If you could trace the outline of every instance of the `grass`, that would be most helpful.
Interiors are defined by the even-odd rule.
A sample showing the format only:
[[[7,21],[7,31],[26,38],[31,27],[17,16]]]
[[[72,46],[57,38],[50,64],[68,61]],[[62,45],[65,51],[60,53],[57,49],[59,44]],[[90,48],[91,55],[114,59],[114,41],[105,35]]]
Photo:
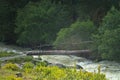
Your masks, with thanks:
[[[13,56],[17,55],[17,53],[11,52],[1,51],[0,54],[0,58],[3,57]]]
[[[23,57],[15,58],[8,60],[7,61],[8,62],[17,63],[21,63],[28,62],[33,60],[33,57],[31,56],[25,56]],[[17,53],[11,52],[1,51],[0,54],[0,59],[2,57],[6,57],[18,55]],[[0,61],[0,63],[4,63],[4,61]],[[6,61],[5,61],[5,62],[6,62]]]
[[[33,60],[33,57],[31,56],[23,56],[25,57],[16,58],[8,60],[7,62],[18,63],[18,64],[26,62],[29,62]]]

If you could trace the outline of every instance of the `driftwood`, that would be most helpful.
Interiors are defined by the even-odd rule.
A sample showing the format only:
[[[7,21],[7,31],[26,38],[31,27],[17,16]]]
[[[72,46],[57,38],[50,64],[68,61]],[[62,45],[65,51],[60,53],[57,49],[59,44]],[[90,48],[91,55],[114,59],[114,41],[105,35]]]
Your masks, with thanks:
[[[91,51],[89,50],[43,50],[39,51],[26,51],[25,54],[30,55],[71,55],[82,56],[86,57],[87,56],[88,57],[90,55]]]

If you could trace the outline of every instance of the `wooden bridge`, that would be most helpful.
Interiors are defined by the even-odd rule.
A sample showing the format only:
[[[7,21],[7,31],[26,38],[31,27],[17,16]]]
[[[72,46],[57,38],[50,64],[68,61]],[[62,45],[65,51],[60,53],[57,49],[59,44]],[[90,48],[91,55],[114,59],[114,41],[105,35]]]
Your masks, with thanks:
[[[32,51],[26,51],[25,54],[30,55],[72,55],[84,57],[89,57],[91,52],[90,50],[42,50],[38,51],[34,50]]]
[[[26,51],[25,54],[30,55],[72,55],[85,57],[89,57],[91,53],[91,51],[86,49],[87,50],[50,50],[53,46],[55,45],[46,44],[42,45],[41,45],[33,48],[37,49],[39,50]],[[93,41],[82,41],[84,42],[76,43],[70,43],[73,45],[78,45],[88,43],[86,44],[91,43],[93,43]],[[66,43],[61,43],[63,44],[59,44],[59,45],[63,45]],[[49,49],[49,50],[48,50],[48,49]]]

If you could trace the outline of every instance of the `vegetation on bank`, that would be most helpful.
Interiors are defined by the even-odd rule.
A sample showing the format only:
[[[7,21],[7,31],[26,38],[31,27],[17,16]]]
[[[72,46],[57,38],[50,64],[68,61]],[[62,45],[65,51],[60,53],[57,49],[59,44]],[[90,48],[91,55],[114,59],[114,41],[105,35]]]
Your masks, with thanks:
[[[95,31],[95,27],[92,21],[88,20],[86,22],[84,21],[82,22],[78,21],[73,24],[68,28],[64,28],[60,30],[56,39],[54,43],[55,47],[55,48],[60,49],[66,49],[73,50],[71,49],[80,50],[90,49],[91,46],[89,45],[93,44],[90,42],[92,41],[91,37],[92,35]]]
[[[92,56],[103,59],[114,60],[119,61],[120,59],[120,45],[120,34],[120,22],[120,1],[118,0],[101,0],[103,1],[95,0],[91,1],[87,0],[18,0],[15,1],[11,0],[0,0],[0,41],[13,44],[13,43],[24,47],[34,47],[39,46],[43,44],[53,44],[56,49],[60,48],[61,49],[89,49],[93,51],[94,53]],[[90,42],[91,43],[87,43],[85,42]],[[75,44],[78,43],[80,44]]]
[[[54,66],[50,67],[52,66],[38,65],[34,65],[34,64],[30,62],[26,62],[21,69],[15,64],[13,63],[7,63],[3,66],[0,69],[0,80],[108,80],[105,77],[105,75],[100,73],[100,67],[98,68],[98,72],[96,73],[88,72],[80,70],[78,72],[76,69],[60,68],[56,67],[58,66]],[[40,62],[39,64],[41,64]],[[18,73],[19,71],[19,75]]]
[[[93,36],[94,46],[93,48],[96,53],[95,55],[97,55],[97,54],[101,56],[103,58],[101,59],[113,60],[120,61],[120,45],[119,47],[120,43],[120,34],[119,36],[120,32],[120,11],[116,9],[113,7],[111,9],[103,19],[103,21],[99,28],[98,29],[98,33],[94,34]]]
[[[33,57],[31,56],[24,56],[26,57],[14,58],[6,61],[9,62],[16,63],[20,64],[25,62],[29,62],[33,60]]]
[[[4,51],[0,51],[0,58],[3,57],[13,56],[17,55],[17,53]]]
[[[101,74],[100,70],[100,66],[98,67],[98,71],[94,73],[85,71],[81,69],[79,70],[76,69],[76,67],[72,68],[69,68],[65,67],[67,68],[58,67],[57,65],[52,66],[48,65],[48,63],[44,61],[39,60],[42,62],[34,61],[33,58],[30,56],[25,56],[27,57],[17,58],[5,61],[0,61],[0,80],[81,80],[79,79],[87,80],[85,79],[92,80],[107,80],[104,74]]]

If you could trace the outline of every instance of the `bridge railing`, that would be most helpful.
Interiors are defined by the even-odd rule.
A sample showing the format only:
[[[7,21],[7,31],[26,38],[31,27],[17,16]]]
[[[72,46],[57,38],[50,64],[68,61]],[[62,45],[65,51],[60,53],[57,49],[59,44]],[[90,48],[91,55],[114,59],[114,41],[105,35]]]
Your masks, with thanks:
[[[74,43],[66,43],[68,42],[64,43],[61,43],[53,45],[54,44],[47,44],[35,46],[31,46],[33,47],[30,49],[35,50],[55,50],[53,49],[62,50],[60,49],[65,50],[75,50],[88,49],[90,48],[92,43],[94,42],[92,41],[82,41],[84,42]]]

